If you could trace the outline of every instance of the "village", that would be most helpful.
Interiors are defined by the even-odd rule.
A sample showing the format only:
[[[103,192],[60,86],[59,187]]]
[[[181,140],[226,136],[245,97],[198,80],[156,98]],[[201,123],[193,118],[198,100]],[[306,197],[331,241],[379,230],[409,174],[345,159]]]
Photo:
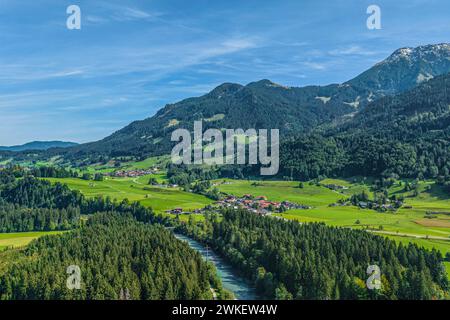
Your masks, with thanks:
[[[166,213],[175,214],[200,214],[206,211],[218,211],[222,209],[244,209],[256,214],[264,216],[274,213],[279,213],[294,209],[301,209],[305,210],[313,208],[312,207],[291,202],[286,200],[279,202],[269,201],[266,196],[254,196],[250,194],[246,194],[241,197],[237,197],[233,195],[227,195],[222,199],[214,203],[214,205],[210,205],[202,209],[197,209],[192,212],[187,212],[180,208],[176,208],[171,210],[167,210]]]
[[[335,203],[330,204],[329,207],[344,206],[356,206],[361,209],[369,209],[381,212],[389,211],[393,212],[397,210],[402,207],[406,209],[412,209],[412,206],[403,206],[403,202],[399,200],[392,200],[386,199],[385,202],[387,203],[380,203],[370,200],[353,202],[349,200],[343,201],[339,201]]]
[[[103,174],[106,176],[117,177],[138,177],[146,175],[155,174],[157,173],[158,169],[159,168],[152,168],[150,169],[146,169],[124,170],[120,170],[112,172],[107,173]]]

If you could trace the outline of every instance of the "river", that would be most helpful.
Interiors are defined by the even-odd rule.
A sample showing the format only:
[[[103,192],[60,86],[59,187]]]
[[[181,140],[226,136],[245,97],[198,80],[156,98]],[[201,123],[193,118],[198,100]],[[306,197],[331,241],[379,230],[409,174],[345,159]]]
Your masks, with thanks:
[[[254,287],[249,284],[245,279],[237,275],[235,271],[227,262],[215,253],[210,249],[207,249],[199,242],[181,234],[174,233],[175,237],[179,239],[188,243],[190,247],[194,249],[200,253],[205,260],[206,259],[214,264],[217,270],[217,273],[220,278],[222,282],[223,287],[234,294],[237,299],[242,300],[253,300],[257,299],[257,296]]]

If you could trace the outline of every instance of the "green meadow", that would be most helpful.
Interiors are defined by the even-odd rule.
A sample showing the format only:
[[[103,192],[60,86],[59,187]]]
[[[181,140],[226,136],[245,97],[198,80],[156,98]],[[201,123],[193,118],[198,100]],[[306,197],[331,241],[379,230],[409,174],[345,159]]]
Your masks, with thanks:
[[[15,247],[22,247],[26,245],[33,240],[42,236],[47,235],[53,235],[63,233],[60,231],[50,231],[46,232],[44,231],[42,232],[31,232],[9,233],[0,233],[0,250],[7,248]]]
[[[162,167],[170,160],[170,156],[160,156],[156,157],[150,157],[145,159],[141,161],[128,161],[120,162],[118,167],[115,166],[115,161],[110,161],[109,163],[100,165],[93,165],[86,167],[81,171],[85,172],[94,173],[103,173],[112,172],[116,170],[127,170],[146,169],[154,167]]]
[[[286,200],[302,204],[314,206],[322,206],[336,201],[343,197],[343,196],[323,187],[304,183],[304,188],[299,188],[299,182],[275,181],[257,181],[239,180],[225,179],[223,180],[218,180],[214,182],[217,188],[222,192],[239,196],[246,194],[251,194],[254,196],[266,196],[269,200],[278,201]]]
[[[278,201],[286,200],[306,205],[313,206],[308,210],[298,209],[275,215],[286,219],[295,220],[305,223],[310,222],[322,222],[333,226],[371,229],[391,238],[404,242],[413,242],[428,248],[435,248],[445,253],[450,251],[450,215],[436,214],[434,219],[425,219],[426,211],[443,212],[450,212],[450,201],[449,196],[444,194],[440,188],[432,182],[421,182],[419,187],[420,193],[417,197],[413,197],[411,192],[403,192],[403,188],[396,185],[389,189],[389,193],[405,196],[405,206],[412,206],[410,209],[403,208],[395,212],[389,212],[381,213],[373,210],[363,209],[353,206],[339,206],[329,207],[330,204],[365,190],[372,198],[370,188],[372,181],[360,178],[354,178],[349,180],[331,179],[322,180],[320,186],[305,182],[301,189],[298,182],[276,181],[254,181],[225,179],[215,181],[216,187],[222,192],[239,196],[249,193],[255,196],[266,196],[269,200]],[[333,184],[347,187],[347,189],[337,191],[321,186],[327,184]]]
[[[103,181],[89,181],[76,178],[59,179],[55,178],[47,178],[52,182],[60,182],[68,185],[68,187],[74,190],[78,190],[86,196],[91,197],[103,196],[119,200],[127,199],[131,201],[138,201],[147,206],[152,207],[157,213],[162,211],[179,207],[187,211],[204,207],[213,202],[204,196],[183,191],[178,188],[173,188],[152,186],[147,184],[149,179],[152,175],[136,178],[114,178],[108,177]],[[160,180],[164,180],[164,174],[155,176]]]

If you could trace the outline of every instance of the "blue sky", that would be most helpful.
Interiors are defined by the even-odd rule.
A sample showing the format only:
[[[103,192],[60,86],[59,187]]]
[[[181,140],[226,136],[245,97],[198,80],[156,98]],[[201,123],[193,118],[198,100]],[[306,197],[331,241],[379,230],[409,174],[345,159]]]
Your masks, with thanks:
[[[223,82],[235,82],[244,84],[266,78],[283,85],[296,86],[345,82],[384,58],[399,47],[445,42],[449,42],[450,26],[450,2],[446,0],[372,1],[358,0],[319,1],[299,0],[286,1],[240,0],[215,1],[209,0],[86,1],[44,0],[35,1],[0,0],[0,145],[19,144],[33,140],[63,140],[86,142],[102,138],[132,121],[149,117],[166,104],[185,98],[204,94]],[[372,4],[380,5],[382,16],[382,30],[368,30],[366,26],[366,8]],[[67,30],[66,25],[66,8],[73,4],[81,6],[81,30]]]

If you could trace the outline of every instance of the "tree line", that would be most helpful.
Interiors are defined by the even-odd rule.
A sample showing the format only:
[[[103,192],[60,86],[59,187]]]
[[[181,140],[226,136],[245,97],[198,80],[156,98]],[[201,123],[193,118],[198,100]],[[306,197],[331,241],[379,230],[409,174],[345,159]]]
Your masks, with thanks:
[[[119,201],[106,197],[87,198],[77,190],[72,190],[66,185],[59,183],[52,184],[48,181],[27,176],[10,183],[0,186],[0,230],[7,232],[32,231],[55,230],[66,230],[78,226],[80,215],[87,215],[99,212],[108,212],[113,211],[121,213],[129,213],[139,221],[151,223],[157,222],[166,223],[167,218],[158,217],[153,212],[151,208],[147,208],[136,202],[130,202],[126,200]]]
[[[1,199],[0,200],[0,232],[17,232],[40,231],[68,230],[79,226],[80,222],[80,209],[71,207],[60,209],[38,208],[29,208],[8,203]]]

